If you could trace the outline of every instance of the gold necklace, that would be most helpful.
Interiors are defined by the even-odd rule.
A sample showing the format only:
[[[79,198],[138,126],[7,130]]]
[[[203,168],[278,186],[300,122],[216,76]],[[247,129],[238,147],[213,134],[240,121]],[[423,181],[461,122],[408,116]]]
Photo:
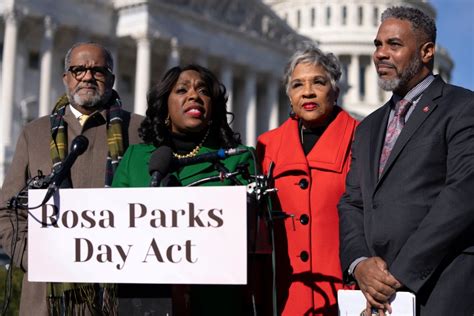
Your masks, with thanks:
[[[208,136],[210,129],[211,128],[209,128],[206,133],[201,142],[190,152],[186,154],[183,154],[183,155],[173,152],[173,156],[177,158],[178,159],[188,158],[196,156],[206,140]]]

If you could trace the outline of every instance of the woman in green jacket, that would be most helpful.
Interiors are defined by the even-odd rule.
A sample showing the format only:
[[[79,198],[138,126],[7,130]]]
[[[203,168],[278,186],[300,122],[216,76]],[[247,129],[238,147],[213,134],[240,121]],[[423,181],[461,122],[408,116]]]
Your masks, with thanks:
[[[163,164],[172,170],[159,171],[164,174],[168,174],[161,182],[161,186],[216,185],[246,185],[249,181],[248,175],[254,173],[253,149],[242,145],[238,134],[233,132],[227,121],[227,114],[233,115],[226,111],[227,98],[225,88],[209,70],[197,65],[189,65],[183,68],[178,67],[171,68],[157,85],[151,88],[147,97],[148,107],[145,118],[139,130],[140,137],[144,140],[143,144],[129,146],[115,174],[113,183],[113,187],[150,187],[149,163],[161,157],[152,157],[153,152],[159,148],[171,148],[174,164]],[[167,292],[173,299],[173,315],[247,315],[252,308],[247,286],[200,285],[182,286],[144,286],[135,285],[130,287],[119,286],[119,296],[132,296],[150,297],[150,291]],[[243,149],[241,154],[231,156],[221,160],[200,162],[179,167],[179,159],[196,157],[202,154],[216,151],[222,148],[227,149],[236,148]],[[222,175],[237,174],[228,178]]]

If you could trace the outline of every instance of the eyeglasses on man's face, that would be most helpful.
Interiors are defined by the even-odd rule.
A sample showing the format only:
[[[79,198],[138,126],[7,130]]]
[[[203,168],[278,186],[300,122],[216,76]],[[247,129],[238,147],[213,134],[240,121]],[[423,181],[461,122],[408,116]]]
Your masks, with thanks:
[[[112,73],[111,69],[105,66],[86,67],[84,66],[69,66],[68,70],[76,80],[81,80],[85,76],[88,71],[90,71],[92,76],[96,79],[100,80],[105,78]]]

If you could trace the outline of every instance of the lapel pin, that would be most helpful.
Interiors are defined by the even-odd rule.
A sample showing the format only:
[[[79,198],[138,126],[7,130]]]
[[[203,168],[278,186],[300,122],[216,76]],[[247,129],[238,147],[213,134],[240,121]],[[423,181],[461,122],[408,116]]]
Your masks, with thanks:
[[[429,106],[426,106],[422,109],[424,113],[430,112],[428,111],[430,110]]]

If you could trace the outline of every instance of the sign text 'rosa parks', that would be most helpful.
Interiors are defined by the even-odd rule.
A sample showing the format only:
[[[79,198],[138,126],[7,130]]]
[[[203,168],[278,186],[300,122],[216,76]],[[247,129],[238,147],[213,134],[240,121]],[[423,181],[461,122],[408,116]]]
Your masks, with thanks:
[[[183,228],[209,229],[222,227],[224,223],[223,218],[223,210],[215,208],[207,209],[196,208],[194,203],[188,201],[186,209],[171,209],[167,210],[155,209],[150,210],[146,205],[139,203],[128,203],[128,229],[139,229],[145,227],[164,229]],[[55,204],[47,204],[42,207],[42,228],[54,228],[71,229],[75,228],[86,229],[116,229],[113,211],[107,209],[99,210],[67,210],[61,213]],[[119,271],[125,266],[127,259],[134,249],[132,244],[125,245],[111,244],[95,244],[87,238],[79,237],[74,239],[75,257],[73,262],[84,262],[95,260],[100,263],[110,262],[116,263],[116,267]],[[153,261],[163,263],[178,263],[184,261],[195,264],[199,258],[195,257],[193,250],[198,246],[188,239],[181,243],[162,245],[157,238],[152,238],[146,252],[141,255],[143,264]]]

